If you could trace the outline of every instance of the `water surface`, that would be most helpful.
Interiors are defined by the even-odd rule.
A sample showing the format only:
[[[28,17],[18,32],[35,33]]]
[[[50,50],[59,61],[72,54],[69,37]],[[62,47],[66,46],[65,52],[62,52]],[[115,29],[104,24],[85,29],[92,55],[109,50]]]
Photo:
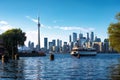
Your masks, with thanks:
[[[54,61],[50,61],[49,59],[49,55],[48,55],[45,57],[21,57],[20,60],[16,61],[11,61],[8,63],[4,63],[4,64],[0,62],[0,80],[86,80],[90,79],[99,80],[104,79],[109,80],[115,78],[115,75],[119,75],[120,72],[118,71],[120,67],[120,55],[118,54],[98,54],[97,56],[85,57],[80,57],[80,59],[79,59],[75,57],[69,55],[71,54],[55,54],[55,59]]]

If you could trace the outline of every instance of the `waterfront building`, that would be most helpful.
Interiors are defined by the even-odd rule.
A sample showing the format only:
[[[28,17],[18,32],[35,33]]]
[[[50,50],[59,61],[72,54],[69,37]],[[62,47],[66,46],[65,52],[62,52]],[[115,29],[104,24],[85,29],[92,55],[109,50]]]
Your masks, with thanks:
[[[94,42],[93,47],[94,48],[95,48],[97,52],[102,52],[102,44],[104,43],[100,42]]]
[[[47,50],[48,48],[48,38],[44,38],[44,49]]]
[[[85,44],[86,48],[92,48],[93,46],[92,47],[92,42],[88,41],[90,42],[85,42]]]
[[[80,39],[80,41],[81,47],[85,47],[86,37],[84,37]]]
[[[73,35],[73,42],[76,42],[77,40],[77,33],[74,32]]]
[[[109,52],[109,43],[108,39],[104,39],[103,48],[103,52]]]

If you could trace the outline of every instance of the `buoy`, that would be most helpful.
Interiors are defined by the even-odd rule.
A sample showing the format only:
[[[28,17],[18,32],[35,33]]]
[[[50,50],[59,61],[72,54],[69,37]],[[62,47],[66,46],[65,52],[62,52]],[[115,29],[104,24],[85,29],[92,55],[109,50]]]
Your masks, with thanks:
[[[77,58],[80,58],[80,54],[79,55],[78,53]]]
[[[54,54],[50,54],[50,60],[54,60]]]

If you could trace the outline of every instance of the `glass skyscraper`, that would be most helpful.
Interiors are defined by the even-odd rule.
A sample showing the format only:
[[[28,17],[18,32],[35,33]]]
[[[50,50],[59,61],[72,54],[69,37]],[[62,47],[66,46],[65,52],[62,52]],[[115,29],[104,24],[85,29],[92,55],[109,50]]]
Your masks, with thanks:
[[[77,33],[73,33],[73,42],[76,42],[77,40]]]
[[[44,47],[47,51],[48,47],[48,38],[44,38]]]

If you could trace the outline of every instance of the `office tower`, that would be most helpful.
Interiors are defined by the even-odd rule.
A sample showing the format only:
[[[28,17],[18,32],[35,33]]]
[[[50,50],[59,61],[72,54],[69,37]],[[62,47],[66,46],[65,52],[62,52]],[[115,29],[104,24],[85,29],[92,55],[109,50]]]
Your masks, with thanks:
[[[81,42],[83,38],[83,34],[81,32],[79,35],[78,45],[81,46],[82,43]]]
[[[59,46],[62,47],[62,40],[59,41]]]
[[[108,39],[104,39],[104,43],[103,46],[104,48],[103,52],[109,52],[109,43]]]
[[[32,42],[31,44],[31,48],[33,51],[34,47],[34,42]]]
[[[91,32],[91,42],[95,41],[94,40],[94,32]]]
[[[48,48],[48,38],[44,38],[44,49],[47,50]]]
[[[71,42],[71,35],[69,35],[69,42]]]
[[[76,42],[77,40],[77,33],[73,33],[73,42]]]
[[[32,51],[34,48],[34,43],[30,41],[28,42],[28,46]]]
[[[67,42],[64,42],[62,50],[63,53],[65,53],[69,52],[69,45],[68,47]]]
[[[30,48],[31,42],[30,40],[28,43],[28,47]]]
[[[80,40],[81,39],[83,38],[83,34],[81,32],[79,35]]]
[[[38,19],[38,51],[40,51],[40,27],[39,16]]]
[[[101,38],[97,38],[97,35],[95,38],[95,42],[101,42]]]
[[[62,52],[62,40],[60,40],[59,43],[60,48],[59,51]]]
[[[49,50],[52,51],[53,51],[53,42],[49,42]]]
[[[89,33],[87,33],[87,41],[89,41]]]
[[[57,39],[57,52],[61,51],[60,50],[60,41],[61,40]]]
[[[53,46],[56,46],[56,40],[52,40],[53,44]]]

